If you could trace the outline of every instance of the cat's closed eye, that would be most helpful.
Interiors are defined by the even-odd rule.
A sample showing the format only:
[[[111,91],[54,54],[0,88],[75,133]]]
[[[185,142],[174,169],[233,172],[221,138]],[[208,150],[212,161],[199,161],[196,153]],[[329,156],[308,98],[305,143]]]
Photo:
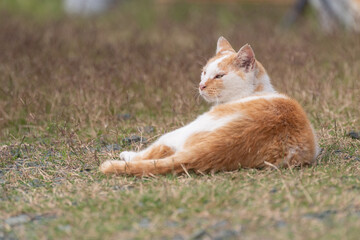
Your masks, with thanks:
[[[215,79],[223,78],[222,77],[226,74],[219,74],[215,76]]]

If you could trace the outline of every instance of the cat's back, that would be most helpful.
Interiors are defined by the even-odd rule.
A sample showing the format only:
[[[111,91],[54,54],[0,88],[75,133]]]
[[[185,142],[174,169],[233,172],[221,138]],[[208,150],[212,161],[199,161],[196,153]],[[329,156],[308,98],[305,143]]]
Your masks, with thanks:
[[[249,118],[253,118],[255,121],[258,116],[268,116],[267,120],[270,120],[269,117],[273,117],[278,118],[279,114],[283,117],[290,116],[297,113],[304,114],[304,113],[300,105],[294,100],[285,95],[276,93],[268,93],[264,94],[246,97],[238,100],[215,106],[210,110],[209,114],[216,118],[220,118],[235,114],[241,114],[241,117]]]

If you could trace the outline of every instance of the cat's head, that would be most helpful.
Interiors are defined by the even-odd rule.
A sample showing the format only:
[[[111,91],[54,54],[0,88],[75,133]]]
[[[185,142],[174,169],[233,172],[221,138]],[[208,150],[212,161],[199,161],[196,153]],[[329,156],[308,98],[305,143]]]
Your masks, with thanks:
[[[209,60],[203,69],[201,76],[201,81],[199,85],[199,90],[200,94],[206,101],[210,102],[221,103],[242,98],[258,93],[274,91],[270,83],[270,80],[263,66],[255,59],[255,55],[250,45],[245,44],[237,53],[232,47],[228,41],[223,37],[219,37],[217,44],[216,55]]]

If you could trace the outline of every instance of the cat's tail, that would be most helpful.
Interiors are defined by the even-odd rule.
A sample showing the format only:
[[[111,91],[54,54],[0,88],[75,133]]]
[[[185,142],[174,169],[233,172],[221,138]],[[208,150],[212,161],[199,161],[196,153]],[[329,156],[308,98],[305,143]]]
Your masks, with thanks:
[[[116,160],[109,160],[101,164],[100,171],[106,174],[124,174],[140,176],[146,176],[154,174],[178,173],[186,171],[187,159],[180,155],[175,155],[161,159],[151,160],[146,160],[132,161],[128,162]]]

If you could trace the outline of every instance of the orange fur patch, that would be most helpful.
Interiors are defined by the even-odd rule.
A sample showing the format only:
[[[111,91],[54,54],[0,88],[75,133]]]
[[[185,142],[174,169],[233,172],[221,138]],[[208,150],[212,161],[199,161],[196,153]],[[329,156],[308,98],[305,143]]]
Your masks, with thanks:
[[[211,97],[215,97],[219,95],[221,90],[224,88],[223,81],[220,79],[209,79],[205,84],[206,88],[203,90],[207,95]]]
[[[256,69],[257,67],[256,74],[256,78],[258,79],[262,77],[266,74],[266,71],[262,64],[258,61],[256,59]]]
[[[219,46],[221,50],[220,53],[224,51],[230,51],[234,52],[234,50],[230,44],[227,40],[222,40],[224,41],[221,41]]]
[[[232,55],[228,57],[223,60],[218,64],[218,68],[222,70],[222,71],[226,73],[232,71],[233,71],[243,79],[245,78],[245,73],[239,67],[234,64],[236,61],[237,55],[235,52],[234,54],[230,54]]]
[[[208,135],[205,142],[201,135],[196,135],[189,139],[193,143],[190,151],[194,153],[194,158],[190,163],[186,165],[188,169],[199,170],[203,172],[211,170],[217,171],[222,170],[236,170],[239,166],[255,168],[266,167],[264,161],[280,166],[294,166],[307,165],[312,163],[315,153],[315,139],[309,122],[304,112],[300,106],[296,101],[289,99],[278,99],[266,100],[262,99],[251,102],[230,105],[232,106],[217,109],[217,113],[231,113],[238,112],[243,114],[238,119]]]
[[[206,141],[210,133],[211,132],[205,131],[204,132],[200,132],[192,134],[186,141],[184,145],[185,150],[186,149],[192,147],[192,146],[197,144],[200,141]]]
[[[220,52],[214,56],[210,59],[208,61],[204,67],[203,66],[203,70],[207,68],[209,64],[213,62],[226,55],[227,54],[222,53],[224,52]]]
[[[171,156],[172,155],[175,153],[173,149],[168,146],[164,145],[157,145],[155,146],[151,146],[143,155],[138,157],[134,159],[134,161],[143,160],[156,159],[160,159]]]
[[[226,104],[220,105],[213,107],[209,114],[217,118],[220,118],[237,113],[241,113],[241,106],[244,104],[240,103],[237,103],[233,104]]]
[[[254,90],[254,92],[260,92],[264,90],[264,86],[261,82],[260,84],[258,84]]]

